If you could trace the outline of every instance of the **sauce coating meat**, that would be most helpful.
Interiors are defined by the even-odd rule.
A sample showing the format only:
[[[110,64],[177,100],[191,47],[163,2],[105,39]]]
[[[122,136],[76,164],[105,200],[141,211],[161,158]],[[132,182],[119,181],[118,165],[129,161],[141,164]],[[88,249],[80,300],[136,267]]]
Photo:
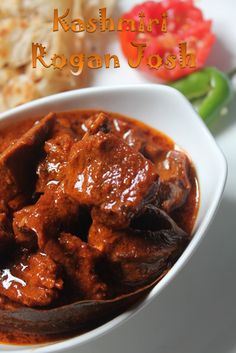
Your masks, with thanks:
[[[70,318],[75,325],[72,331],[76,334],[76,322],[80,320],[80,330],[89,329],[88,320],[89,313],[101,314],[104,304],[114,315],[118,313],[117,304],[126,301],[130,304],[155,283],[169,270],[184,250],[191,238],[191,234],[197,214],[199,199],[196,173],[187,155],[176,146],[173,141],[163,134],[139,122],[116,114],[96,111],[77,111],[62,113],[51,113],[39,120],[31,119],[0,129],[0,322],[0,340],[31,343],[61,338],[70,331]],[[14,312],[18,320],[22,312],[31,319],[22,323],[21,328],[14,324],[16,332],[9,336],[10,326],[3,324],[7,314]],[[32,321],[38,314],[38,334]],[[78,310],[78,318],[72,318],[71,308]],[[49,316],[48,327],[45,320],[44,314]],[[65,317],[59,315],[61,311],[66,312]],[[67,322],[63,327],[59,320]],[[89,309],[84,309],[85,300]]]
[[[132,217],[147,203],[154,202],[157,194],[158,184],[158,176],[152,163],[141,155],[112,133],[104,133],[100,131],[94,135],[89,136],[73,145],[69,158],[68,171],[64,180],[64,187],[65,193],[69,195],[80,204],[92,208],[93,213],[98,213],[102,223],[118,228],[123,228],[127,227]]]

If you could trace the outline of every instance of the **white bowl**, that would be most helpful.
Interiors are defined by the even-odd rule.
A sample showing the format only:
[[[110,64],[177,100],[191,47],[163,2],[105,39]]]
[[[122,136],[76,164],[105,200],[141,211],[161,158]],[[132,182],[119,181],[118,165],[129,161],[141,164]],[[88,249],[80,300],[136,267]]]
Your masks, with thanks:
[[[31,102],[6,112],[0,115],[0,121],[13,119],[22,120],[35,116],[41,116],[51,111],[58,112],[76,109],[100,109],[120,113],[142,121],[168,135],[182,148],[189,154],[196,168],[200,187],[200,208],[194,230],[194,236],[187,248],[166,276],[153,288],[145,299],[134,308],[120,315],[111,321],[85,334],[57,343],[35,346],[21,346],[1,345],[0,352],[22,352],[26,353],[61,352],[74,352],[83,344],[89,349],[90,342],[102,335],[106,335],[111,329],[115,330],[118,326],[129,318],[131,326],[135,314],[149,304],[178,273],[196,249],[200,241],[206,233],[208,227],[213,218],[219,204],[225,184],[227,173],[227,165],[224,157],[211,134],[185,97],[174,89],[166,86],[150,84],[152,85],[137,85],[117,87],[90,88],[81,90],[77,90],[51,96]]]

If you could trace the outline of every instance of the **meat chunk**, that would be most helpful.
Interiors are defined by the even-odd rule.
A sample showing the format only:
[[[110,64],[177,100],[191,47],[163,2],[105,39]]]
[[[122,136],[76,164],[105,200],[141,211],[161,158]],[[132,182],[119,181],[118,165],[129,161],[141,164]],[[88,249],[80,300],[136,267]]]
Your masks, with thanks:
[[[102,112],[100,114],[93,116],[89,119],[86,122],[87,131],[83,137],[83,139],[85,139],[89,136],[94,135],[100,131],[101,132],[106,133],[111,132],[112,128],[112,121],[110,117],[106,114]]]
[[[1,182],[0,187],[0,199],[7,203],[18,195],[21,194],[30,194],[33,190],[36,179],[36,167],[42,152],[42,148],[43,144],[50,134],[54,121],[55,115],[51,113],[37,123],[19,139],[9,146],[0,156],[0,178]]]
[[[188,237],[186,233],[176,225],[174,221],[163,211],[153,206],[148,206],[144,209],[142,214],[132,221],[131,228],[121,231],[116,231],[109,228],[95,220],[90,229],[88,241],[91,245],[107,255],[117,272],[115,276],[120,276],[120,280],[124,283],[130,285],[139,285],[149,281],[158,276],[172,265],[184,249],[188,242]]]
[[[5,213],[0,213],[0,255],[4,254],[4,253],[13,243],[13,235],[11,225]]]
[[[136,126],[131,127],[130,123],[126,122],[125,120],[121,120],[113,118],[106,113],[102,112],[101,113],[92,115],[89,119],[86,120],[84,125],[87,129],[87,132],[84,137],[95,134],[99,131],[106,133],[110,132],[114,135],[121,139],[125,142],[137,152],[141,152],[146,144],[149,134],[144,130]]]
[[[99,277],[99,271],[103,266],[103,257],[101,253],[86,243],[81,241],[78,237],[66,233],[62,233],[58,240],[59,241],[51,240],[46,244],[45,251],[48,254],[54,259],[54,261],[61,265],[65,272],[65,278],[68,282],[67,284],[70,289],[70,296],[73,296],[75,300],[87,299],[91,300],[92,299],[97,300],[106,298],[108,294],[108,289],[106,284]]]
[[[39,249],[43,249],[46,242],[52,237],[57,237],[62,230],[70,230],[78,220],[79,212],[79,205],[66,195],[60,190],[54,191],[50,191],[42,195],[39,199],[36,204],[24,208],[14,214],[13,225],[14,232],[17,243],[21,243],[28,247],[33,247],[38,244]]]
[[[153,201],[158,187],[158,176],[152,163],[144,158],[141,154],[136,152],[124,142],[115,136],[109,133],[98,132],[96,135],[89,136],[85,139],[76,143],[71,150],[67,171],[64,183],[65,192],[76,200],[80,204],[95,208],[99,214],[100,220],[105,224],[115,227],[125,227],[129,224],[130,220],[144,205]]]
[[[121,139],[125,142],[137,152],[139,152],[146,158],[152,161],[155,165],[162,157],[165,154],[174,147],[173,141],[167,138],[167,136],[161,134],[157,136],[150,134],[150,129],[147,129],[146,125],[140,122],[137,124],[139,125],[133,124],[129,121],[119,119],[119,117],[110,116],[108,113],[101,112],[101,113],[92,115],[90,118],[85,121],[85,127],[87,131],[85,137],[89,135],[94,134],[100,131],[107,133],[110,132],[114,135]]]
[[[157,171],[160,177],[161,182],[159,192],[159,199],[160,207],[168,213],[170,213],[176,209],[181,207],[185,202],[188,196],[191,189],[191,183],[189,177],[190,163],[188,157],[182,152],[173,150],[173,151],[168,152],[166,156],[161,162],[157,164]]]
[[[40,193],[44,192],[48,188],[55,188],[60,182],[63,179],[66,172],[66,165],[67,167],[69,153],[74,142],[74,138],[70,135],[65,133],[60,135],[45,142],[44,150],[47,156],[39,163],[37,170],[38,180],[37,179],[36,191]]]
[[[11,300],[27,306],[49,306],[58,296],[63,287],[63,281],[60,276],[59,268],[50,257],[43,253],[37,253],[32,255],[24,255],[19,258],[17,262],[0,271],[0,295],[3,295]]]
[[[78,135],[77,133],[73,131],[71,119],[67,117],[68,118],[63,117],[63,113],[57,113],[56,115],[56,119],[53,128],[52,136],[55,138],[66,135],[71,136],[69,137],[74,138],[76,139]]]

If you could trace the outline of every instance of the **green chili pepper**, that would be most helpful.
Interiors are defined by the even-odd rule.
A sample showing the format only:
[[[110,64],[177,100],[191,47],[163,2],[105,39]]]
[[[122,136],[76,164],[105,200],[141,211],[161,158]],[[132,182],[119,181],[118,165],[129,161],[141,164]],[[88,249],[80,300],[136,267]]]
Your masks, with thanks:
[[[232,88],[230,79],[227,75],[215,68],[211,67],[208,67],[193,73],[182,79],[176,81],[170,84],[170,85],[178,90],[185,95],[188,100],[192,103],[194,107],[205,122],[209,123],[212,118],[219,116],[225,106],[226,107],[232,96]]]

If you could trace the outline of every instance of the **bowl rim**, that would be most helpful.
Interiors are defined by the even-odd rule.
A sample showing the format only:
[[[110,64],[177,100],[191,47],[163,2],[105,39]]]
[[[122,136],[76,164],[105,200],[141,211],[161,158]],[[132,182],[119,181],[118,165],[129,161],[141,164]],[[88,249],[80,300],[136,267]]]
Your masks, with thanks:
[[[15,352],[21,352],[24,346],[24,353],[51,353],[73,348],[77,347],[94,340],[109,332],[115,328],[122,324],[135,315],[153,300],[169,283],[180,271],[196,250],[204,236],[214,217],[219,206],[224,189],[227,177],[227,163],[223,153],[217,144],[214,138],[205,124],[195,111],[189,101],[178,91],[171,87],[160,84],[130,84],[126,85],[91,87],[69,91],[45,97],[29,102],[0,114],[0,121],[13,117],[26,111],[33,110],[42,106],[50,106],[50,104],[57,102],[72,100],[76,98],[90,95],[98,93],[102,93],[111,92],[116,93],[126,91],[127,93],[149,89],[157,92],[161,91],[173,94],[184,104],[192,110],[191,119],[194,119],[197,126],[209,141],[214,149],[214,153],[217,159],[220,173],[217,178],[217,186],[211,204],[206,213],[202,221],[186,249],[166,275],[155,286],[141,302],[104,324],[90,331],[78,336],[57,342],[52,342],[44,344],[26,346],[24,345],[12,345],[4,344],[3,351],[0,347],[0,352],[4,353]],[[4,348],[7,347],[6,352]]]

